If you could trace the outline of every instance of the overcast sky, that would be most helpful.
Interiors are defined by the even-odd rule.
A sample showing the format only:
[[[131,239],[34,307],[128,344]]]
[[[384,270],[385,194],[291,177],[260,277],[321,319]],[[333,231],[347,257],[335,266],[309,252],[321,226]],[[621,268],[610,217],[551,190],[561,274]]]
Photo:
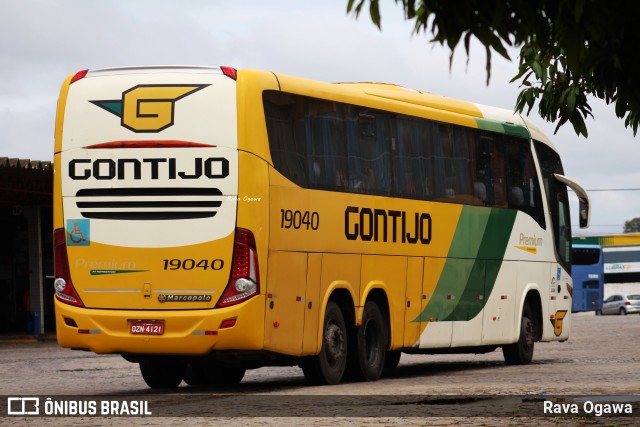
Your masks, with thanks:
[[[376,81],[393,83],[442,95],[510,109],[514,107],[519,89],[517,83],[508,83],[517,72],[517,57],[512,63],[493,55],[491,83],[486,85],[484,48],[473,44],[469,64],[462,46],[457,50],[451,70],[448,49],[428,44],[426,35],[412,35],[412,23],[404,21],[401,8],[390,1],[382,2],[382,31],[377,30],[365,13],[358,20],[346,15],[347,0],[301,1],[289,0],[116,0],[102,1],[80,0],[0,0],[0,156],[52,160],[55,107],[61,83],[67,75],[82,69],[134,65],[227,65],[239,68],[262,69],[326,81]],[[530,116],[554,142],[562,156],[566,174],[576,179],[587,189],[619,189],[640,188],[640,143],[615,115],[612,107],[594,99],[592,104],[595,120],[588,120],[589,139],[578,138],[570,126],[566,126],[553,136],[554,125],[542,121],[533,110]],[[587,234],[621,233],[624,221],[640,216],[640,191],[604,191],[590,193],[593,206],[592,225]],[[577,223],[574,204],[573,224]],[[585,233],[574,227],[574,234]]]

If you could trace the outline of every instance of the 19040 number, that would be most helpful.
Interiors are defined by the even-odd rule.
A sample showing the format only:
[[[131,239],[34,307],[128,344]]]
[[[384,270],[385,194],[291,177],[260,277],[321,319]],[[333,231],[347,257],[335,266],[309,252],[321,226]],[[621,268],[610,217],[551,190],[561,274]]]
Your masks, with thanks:
[[[317,212],[304,211],[304,212],[296,210],[281,209],[281,228],[289,229],[291,228],[298,229],[317,230],[319,227],[319,213]]]
[[[221,259],[214,259],[210,260],[204,259],[199,260],[189,259],[163,259],[164,266],[164,270],[192,270],[195,268],[206,270],[210,269],[213,270],[221,270],[224,266],[224,261]]]

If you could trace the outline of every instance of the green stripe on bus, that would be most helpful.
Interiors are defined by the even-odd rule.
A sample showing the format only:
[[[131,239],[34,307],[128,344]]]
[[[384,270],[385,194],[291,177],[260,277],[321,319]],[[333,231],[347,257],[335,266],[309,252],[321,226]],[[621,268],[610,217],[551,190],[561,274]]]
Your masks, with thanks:
[[[460,215],[445,264],[435,289],[430,297],[427,305],[420,315],[413,321],[420,322],[425,322],[432,319],[442,320],[450,315],[455,308],[455,295],[461,295],[468,281],[473,268],[474,262],[480,248],[485,229],[491,213],[491,209],[483,207],[469,206],[464,206]]]
[[[479,129],[500,133],[516,137],[530,139],[530,133],[527,128],[522,126],[513,124],[498,122],[486,119],[480,118],[474,118],[477,124]]]
[[[517,211],[509,209],[492,209],[491,215],[486,226],[478,254],[463,293],[458,300],[453,313],[444,321],[466,321],[472,319],[479,314],[491,294],[504,257],[515,219]]]
[[[517,211],[509,209],[488,208],[465,206],[462,211],[445,265],[434,292],[425,308],[413,322],[425,322],[435,319],[439,321],[470,320],[482,310],[494,286],[515,220]]]

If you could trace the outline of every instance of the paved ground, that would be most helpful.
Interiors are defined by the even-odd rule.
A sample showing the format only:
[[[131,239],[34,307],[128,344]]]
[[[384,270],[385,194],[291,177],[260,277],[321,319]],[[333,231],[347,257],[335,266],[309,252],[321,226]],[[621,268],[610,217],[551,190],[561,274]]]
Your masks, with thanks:
[[[170,414],[190,416],[186,419],[173,417],[119,418],[38,418],[38,425],[172,425],[185,422],[191,425],[365,425],[557,425],[640,425],[640,350],[640,316],[595,316],[591,313],[574,315],[572,336],[568,342],[537,344],[533,364],[526,366],[505,366],[500,351],[484,355],[403,355],[399,368],[379,381],[371,383],[351,383],[322,387],[308,387],[298,367],[266,368],[249,371],[239,386],[222,390],[183,386],[173,392],[150,391],[140,376],[137,366],[114,355],[101,356],[59,348],[54,341],[0,344],[0,383],[3,396],[98,396],[106,398],[126,395],[148,400],[156,414],[172,407]],[[570,396],[559,402],[570,403],[579,395],[597,401],[605,396],[616,396],[620,399],[635,399],[635,416],[617,419],[600,417],[584,418],[523,418],[509,411],[541,408],[541,401],[559,395]],[[0,425],[33,425],[34,418],[0,418]],[[275,416],[237,418],[230,415],[254,415],[257,407],[259,414],[271,414]],[[437,417],[419,418],[411,415],[424,413],[426,407]],[[326,411],[338,416],[331,418],[317,417],[319,411]],[[476,416],[484,410],[495,417],[483,418]],[[451,417],[459,414],[473,414],[466,418]],[[230,416],[209,418],[221,414]]]

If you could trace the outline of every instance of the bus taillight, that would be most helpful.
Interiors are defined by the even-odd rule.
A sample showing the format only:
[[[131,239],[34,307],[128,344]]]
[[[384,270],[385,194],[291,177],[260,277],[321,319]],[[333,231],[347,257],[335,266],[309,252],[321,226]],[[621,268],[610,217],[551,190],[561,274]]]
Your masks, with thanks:
[[[224,75],[234,80],[237,80],[237,71],[235,68],[227,66],[221,66],[220,68]]]
[[[64,228],[54,230],[54,275],[55,273],[54,287],[56,298],[60,301],[72,305],[80,307],[84,307],[83,303],[73,286],[70,276],[69,266],[67,254],[66,239],[66,234]]]
[[[85,77],[87,74],[89,70],[87,69],[80,71],[75,74],[70,81],[70,85],[71,84]]]
[[[255,240],[251,231],[240,228],[236,228],[233,258],[229,282],[216,307],[224,307],[237,304],[250,298],[259,293],[259,276],[258,261]]]

